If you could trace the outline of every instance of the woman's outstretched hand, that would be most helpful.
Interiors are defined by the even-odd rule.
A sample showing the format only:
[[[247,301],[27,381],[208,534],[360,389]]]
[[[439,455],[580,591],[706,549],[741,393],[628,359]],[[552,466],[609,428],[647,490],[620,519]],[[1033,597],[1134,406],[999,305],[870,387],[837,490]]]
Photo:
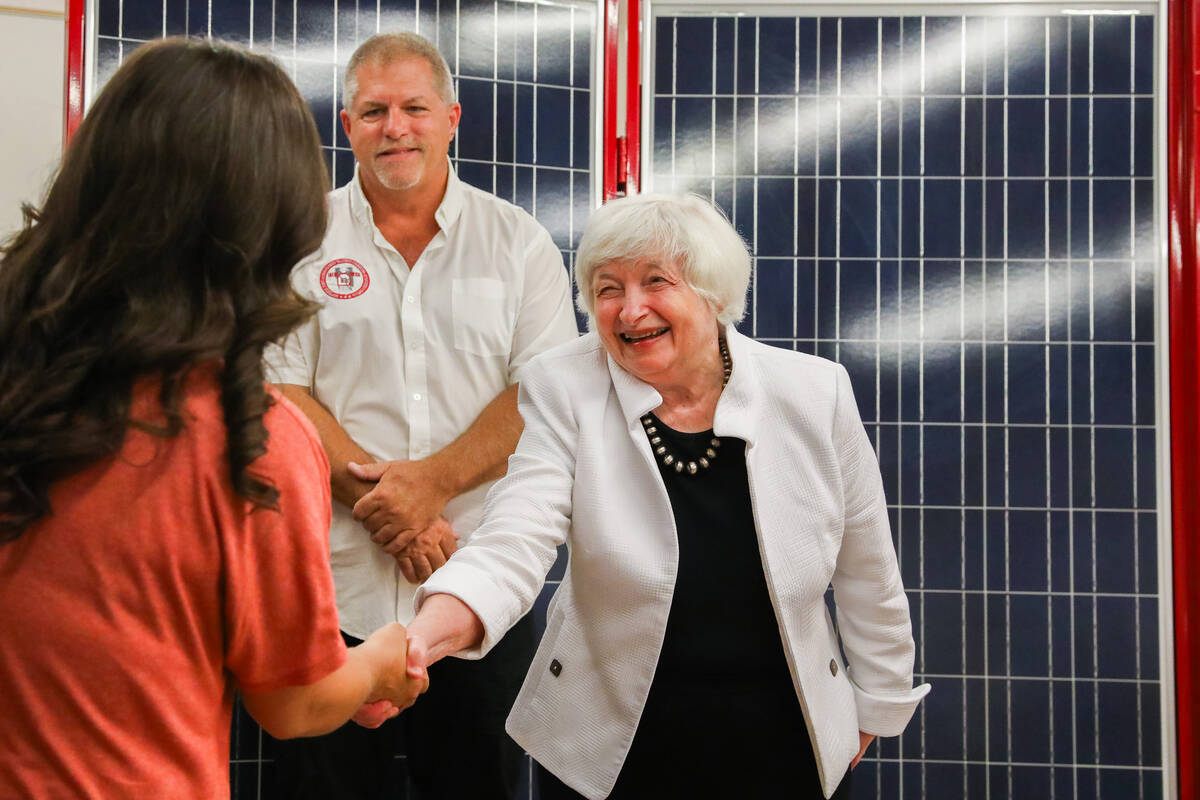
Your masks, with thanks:
[[[416,700],[416,694],[424,691],[429,682],[428,667],[442,658],[467,648],[478,646],[482,640],[484,631],[482,623],[469,607],[455,596],[444,594],[434,594],[427,598],[420,611],[406,629],[405,676],[415,690],[412,700]],[[376,728],[399,714],[402,708],[385,699],[363,704],[353,718],[356,723],[366,728]]]
[[[407,673],[410,678],[416,680],[428,680],[428,666],[444,657],[468,648],[476,647],[482,642],[484,631],[482,623],[469,606],[453,595],[439,593],[430,595],[422,605],[420,611],[407,628],[408,661]]]

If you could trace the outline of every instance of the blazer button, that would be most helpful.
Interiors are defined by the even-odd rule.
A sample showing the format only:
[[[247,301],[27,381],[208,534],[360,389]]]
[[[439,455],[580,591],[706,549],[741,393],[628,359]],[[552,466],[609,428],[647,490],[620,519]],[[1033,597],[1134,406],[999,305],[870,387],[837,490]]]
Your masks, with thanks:
[[[838,671],[838,667],[835,659],[831,659],[829,663],[829,667],[832,676],[836,677]]]
[[[551,661],[549,666],[549,670],[553,676],[558,677],[562,670],[562,666],[560,662],[556,659]]]

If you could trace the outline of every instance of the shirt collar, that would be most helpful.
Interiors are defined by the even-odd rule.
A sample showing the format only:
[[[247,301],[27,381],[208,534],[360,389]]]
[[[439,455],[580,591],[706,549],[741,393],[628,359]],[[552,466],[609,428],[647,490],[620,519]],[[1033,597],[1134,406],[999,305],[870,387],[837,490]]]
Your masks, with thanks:
[[[462,213],[465,191],[461,182],[458,178],[452,164],[447,158],[448,166],[447,186],[441,202],[435,212],[435,219],[442,230],[447,231],[457,223]],[[360,166],[356,163],[350,186],[350,203],[352,212],[357,219],[373,227],[373,211],[362,189],[360,175]]]

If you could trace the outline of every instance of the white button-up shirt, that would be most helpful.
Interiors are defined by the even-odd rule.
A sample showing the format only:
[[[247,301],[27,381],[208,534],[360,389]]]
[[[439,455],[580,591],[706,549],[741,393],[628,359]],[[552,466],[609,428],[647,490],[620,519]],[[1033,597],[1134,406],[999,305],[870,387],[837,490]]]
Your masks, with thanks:
[[[441,449],[460,435],[501,391],[519,381],[522,367],[533,356],[577,335],[568,277],[560,253],[547,232],[524,210],[459,181],[451,168],[444,197],[435,214],[440,229],[411,268],[379,231],[357,177],[329,195],[330,224],[321,249],[293,271],[292,282],[301,294],[322,304],[315,317],[266,354],[267,380],[305,386],[326,407],[354,441],[378,460],[421,459]],[[332,564],[342,630],[361,639],[389,621],[409,622],[415,586],[405,580],[393,558],[384,553],[346,507],[334,501],[330,535]],[[479,524],[483,500],[491,482],[452,499],[443,513],[463,541]]]

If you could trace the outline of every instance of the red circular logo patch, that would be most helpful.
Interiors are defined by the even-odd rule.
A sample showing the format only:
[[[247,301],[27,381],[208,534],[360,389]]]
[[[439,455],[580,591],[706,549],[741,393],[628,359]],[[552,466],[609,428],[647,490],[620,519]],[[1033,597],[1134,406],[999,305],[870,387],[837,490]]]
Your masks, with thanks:
[[[323,268],[320,274],[320,281],[321,287],[326,294],[335,299],[349,299],[354,298],[364,293],[370,285],[369,275],[363,266],[354,260],[346,258],[341,258],[328,262]]]

